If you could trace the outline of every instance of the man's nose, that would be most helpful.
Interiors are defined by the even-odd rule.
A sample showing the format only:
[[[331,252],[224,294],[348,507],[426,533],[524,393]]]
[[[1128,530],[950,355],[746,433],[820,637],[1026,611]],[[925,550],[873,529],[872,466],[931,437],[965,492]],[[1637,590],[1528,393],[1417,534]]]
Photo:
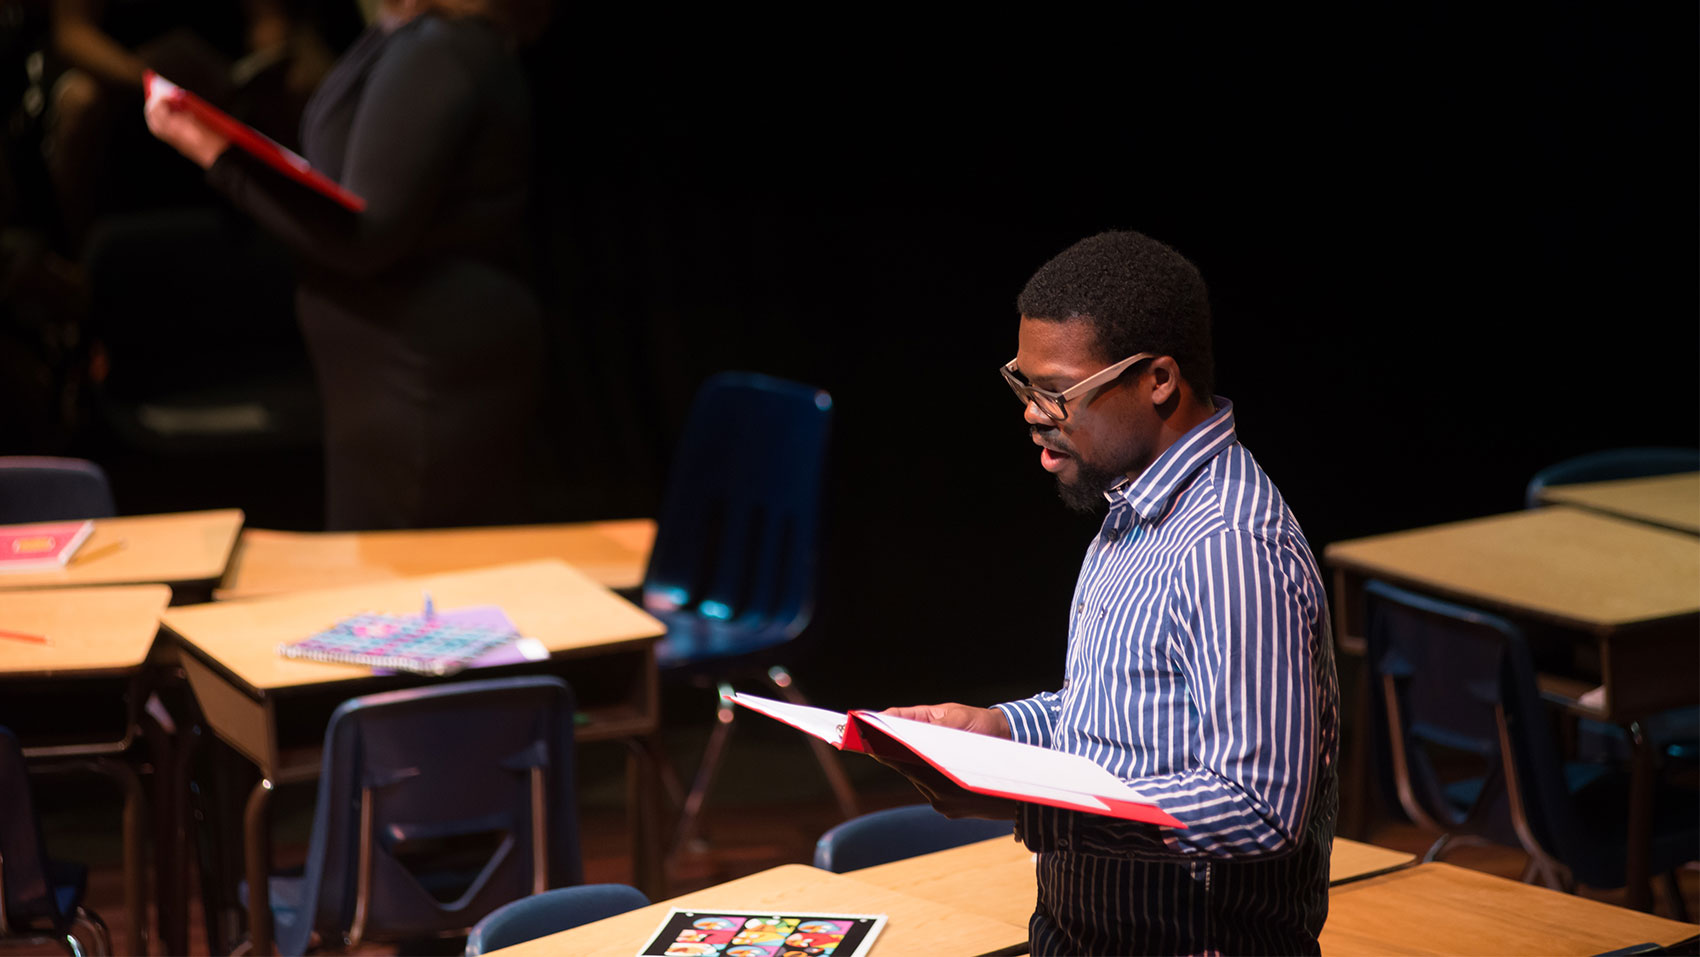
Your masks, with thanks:
[[[1024,407],[1023,419],[1030,425],[1044,429],[1055,429],[1058,423],[1044,412],[1040,410],[1036,401],[1029,399]]]

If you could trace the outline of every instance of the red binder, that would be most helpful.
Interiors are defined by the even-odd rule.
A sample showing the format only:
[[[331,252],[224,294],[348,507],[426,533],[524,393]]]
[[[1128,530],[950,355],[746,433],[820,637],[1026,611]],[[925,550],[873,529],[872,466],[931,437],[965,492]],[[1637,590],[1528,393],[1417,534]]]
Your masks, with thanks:
[[[1187,826],[1085,757],[1003,739],[862,710],[840,713],[736,692],[729,697],[732,702],[786,723],[843,751],[855,751],[901,763],[919,761],[931,766],[959,787],[969,792],[1175,828]]]
[[[193,93],[174,84],[148,69],[144,74],[145,95],[150,99],[159,96],[186,110],[237,146],[290,178],[307,186],[354,212],[364,211],[366,201],[312,168],[305,159],[224,112]]]

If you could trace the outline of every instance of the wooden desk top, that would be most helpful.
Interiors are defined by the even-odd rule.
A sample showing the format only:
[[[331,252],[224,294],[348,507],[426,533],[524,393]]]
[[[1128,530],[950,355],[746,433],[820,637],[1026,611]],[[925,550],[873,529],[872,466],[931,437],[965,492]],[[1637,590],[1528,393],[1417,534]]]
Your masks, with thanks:
[[[1540,501],[1550,504],[1567,504],[1700,535],[1700,473],[1682,473],[1611,481],[1548,486],[1539,492]]]
[[[424,593],[428,591],[440,612],[481,605],[500,605],[522,634],[539,640],[557,657],[626,643],[641,646],[665,633],[662,623],[557,559],[245,600],[183,606],[170,609],[161,621],[164,627],[234,676],[253,695],[370,676],[370,669],[359,666],[286,658],[276,653],[277,644],[306,637],[351,615],[363,612],[410,614],[420,612]]]
[[[1328,564],[1368,577],[1380,577],[1513,613],[1530,614],[1587,631],[1606,632],[1629,626],[1700,614],[1700,538],[1666,529],[1562,506],[1531,510],[1334,543],[1324,550]]]
[[[1330,885],[1336,885],[1411,864],[1417,859],[1414,854],[1342,838],[1336,836],[1331,851]]]
[[[1324,955],[1467,954],[1594,955],[1645,941],[1668,946],[1695,936],[1699,927],[1442,863],[1428,863],[1332,888],[1328,918],[1319,939]]]
[[[1320,939],[1324,954],[1593,954],[1644,941],[1670,945],[1700,934],[1698,927],[1445,864],[1411,864],[1416,858],[1408,853],[1336,838],[1331,861],[1330,912]],[[1031,911],[1036,893],[1032,855],[1014,840],[999,838],[851,872],[848,877],[982,916],[1007,920],[1011,914]]]
[[[887,914],[888,920],[874,946],[875,955],[943,954],[976,955],[1026,942],[1028,913],[997,920],[957,910],[842,875],[792,863],[583,926],[491,952],[506,957],[540,957],[570,954],[579,957],[630,957],[647,943],[672,907],[739,910],[813,911],[825,913]]]
[[[151,583],[180,584],[216,581],[223,575],[245,515],[238,508],[206,511],[96,519],[93,532],[61,570],[0,574],[0,591],[29,587]]]
[[[139,668],[146,659],[171,596],[170,587],[159,584],[93,588],[64,588],[10,591],[0,598],[0,630],[46,637],[45,645],[0,635],[0,678],[46,677],[64,674],[119,673]]]
[[[984,916],[1023,922],[1033,913],[1037,896],[1034,854],[1011,836],[994,838],[849,872],[854,879]]]
[[[603,586],[614,589],[634,588],[641,584],[657,528],[652,518],[549,525],[334,533],[310,533],[244,529],[217,597],[225,600],[456,571],[549,558],[561,558]]]
[[[855,879],[973,913],[1005,920],[1014,913],[1031,913],[1037,900],[1034,855],[1013,838],[995,838],[850,872]],[[1412,863],[1415,855],[1336,837],[1332,850],[1330,883],[1339,883]],[[973,880],[963,880],[964,874],[973,874]]]

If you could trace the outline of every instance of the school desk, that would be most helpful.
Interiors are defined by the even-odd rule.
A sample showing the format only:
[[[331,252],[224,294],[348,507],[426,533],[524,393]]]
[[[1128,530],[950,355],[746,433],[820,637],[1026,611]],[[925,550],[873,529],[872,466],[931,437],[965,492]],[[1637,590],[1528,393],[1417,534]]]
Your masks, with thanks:
[[[278,644],[309,636],[354,613],[365,612],[404,614],[418,611],[427,592],[439,612],[480,605],[499,605],[522,634],[540,641],[551,652],[550,660],[459,672],[461,678],[541,671],[561,674],[573,687],[583,719],[576,732],[579,742],[622,740],[632,745],[634,857],[638,883],[652,894],[661,884],[654,736],[660,720],[654,642],[665,630],[659,621],[557,559],[265,597],[173,608],[162,619],[163,633],[180,647],[179,659],[198,707],[212,731],[258,768],[262,779],[249,794],[245,815],[243,864],[250,888],[263,888],[269,870],[266,807],[272,783],[315,778],[319,765],[319,744],[330,712],[342,699],[437,680],[417,675],[375,676],[367,667],[287,658],[276,653]],[[269,950],[271,921],[265,892],[249,891],[249,927],[258,953]]]
[[[1558,627],[1598,664],[1596,673],[1579,676],[1543,676],[1543,691],[1577,714],[1620,725],[1665,709],[1700,703],[1700,536],[1565,506],[1553,506],[1334,543],[1325,548],[1325,560],[1334,570],[1335,633],[1342,652],[1362,656],[1364,648],[1364,583],[1373,578],[1529,622]],[[1651,902],[1645,851],[1650,830],[1654,756],[1644,743],[1635,749],[1630,816],[1629,886],[1632,906],[1644,908]],[[1343,810],[1342,833],[1361,833],[1368,786],[1367,695],[1360,683],[1351,767]]]
[[[146,907],[143,879],[146,802],[141,781],[125,758],[135,740],[145,691],[142,674],[172,590],[162,583],[94,588],[82,587],[13,590],[0,594],[0,723],[14,730],[32,768],[86,767],[119,782],[124,792],[122,827],[124,896],[130,919],[126,953],[145,953]]]

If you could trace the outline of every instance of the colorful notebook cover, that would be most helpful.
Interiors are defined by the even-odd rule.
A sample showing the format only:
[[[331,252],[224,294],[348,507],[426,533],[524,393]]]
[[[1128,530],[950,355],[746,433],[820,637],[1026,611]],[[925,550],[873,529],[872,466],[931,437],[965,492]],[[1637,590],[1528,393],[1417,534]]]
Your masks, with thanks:
[[[440,615],[388,615],[367,613],[349,617],[308,638],[278,645],[278,652],[283,656],[440,676],[452,674],[499,647],[515,642],[521,637],[503,615],[499,622],[477,623],[458,622],[453,612]]]
[[[162,96],[189,112],[237,146],[292,179],[330,198],[351,211],[360,212],[366,208],[366,201],[311,167],[307,160],[226,113],[189,91],[177,86],[150,70],[144,72],[144,84],[147,97]]]
[[[860,957],[867,954],[886,921],[886,915],[824,914],[792,914],[701,908],[690,909],[672,908],[650,942],[639,953],[639,957],[679,957],[779,957],[792,954],[819,957]]]
[[[76,521],[13,526],[0,529],[0,572],[26,572],[52,570],[62,567],[94,530],[93,520]]]

